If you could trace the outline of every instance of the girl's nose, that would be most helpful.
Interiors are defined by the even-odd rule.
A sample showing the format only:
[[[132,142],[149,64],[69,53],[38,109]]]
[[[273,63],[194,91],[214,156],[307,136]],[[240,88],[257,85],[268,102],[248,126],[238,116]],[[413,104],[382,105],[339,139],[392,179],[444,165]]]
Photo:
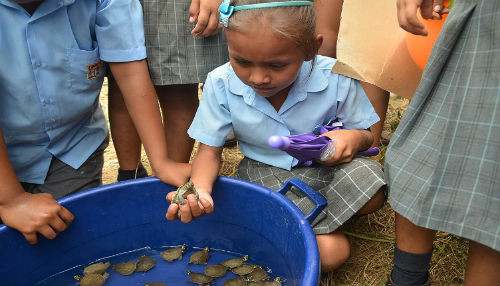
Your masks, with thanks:
[[[255,85],[263,85],[268,84],[271,82],[271,78],[266,70],[267,69],[259,68],[254,68],[251,73],[250,76],[250,82]]]

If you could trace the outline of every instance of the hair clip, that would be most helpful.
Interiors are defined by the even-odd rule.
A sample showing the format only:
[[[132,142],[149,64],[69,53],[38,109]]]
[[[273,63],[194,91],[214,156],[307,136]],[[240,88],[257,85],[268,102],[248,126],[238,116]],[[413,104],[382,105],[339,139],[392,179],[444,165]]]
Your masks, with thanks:
[[[234,6],[230,5],[230,0],[224,0],[221,4],[219,8],[219,20],[222,25],[227,28],[229,24],[229,19],[234,12],[241,10],[251,9],[266,8],[274,7],[293,6],[311,6],[313,5],[312,1],[292,1],[272,2],[252,4],[238,6]]]

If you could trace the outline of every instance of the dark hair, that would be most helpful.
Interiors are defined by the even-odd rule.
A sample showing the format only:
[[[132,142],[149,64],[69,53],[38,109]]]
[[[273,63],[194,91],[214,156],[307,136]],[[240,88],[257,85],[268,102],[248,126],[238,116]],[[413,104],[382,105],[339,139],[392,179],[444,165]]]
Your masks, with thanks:
[[[279,36],[290,40],[303,50],[306,58],[313,58],[316,54],[319,48],[316,38],[315,24],[316,20],[315,12],[313,6],[287,6],[241,10],[233,13],[230,18],[228,27],[224,29],[239,31],[244,31],[246,27],[250,27],[256,25],[256,23],[268,23],[271,29]],[[282,2],[282,0],[232,0],[230,5],[237,6],[260,3],[275,2]]]

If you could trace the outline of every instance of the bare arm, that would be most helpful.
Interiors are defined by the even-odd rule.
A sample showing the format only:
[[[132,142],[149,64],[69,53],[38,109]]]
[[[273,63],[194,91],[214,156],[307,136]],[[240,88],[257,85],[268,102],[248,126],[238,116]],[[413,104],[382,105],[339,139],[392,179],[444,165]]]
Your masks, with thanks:
[[[213,147],[200,143],[197,154],[193,162],[191,174],[191,180],[199,193],[200,202],[196,202],[195,195],[188,195],[188,203],[184,205],[171,204],[166,215],[167,219],[172,220],[178,219],[177,212],[180,206],[181,220],[182,222],[187,223],[206,214],[212,213],[214,208],[214,203],[211,196],[213,184],[217,177],[219,170],[222,151],[223,147]],[[167,195],[167,200],[171,201],[175,192],[172,192]]]
[[[123,95],[126,105],[142,141],[151,164],[155,175],[165,182],[177,186],[184,184],[188,179],[190,171],[190,165],[183,163],[176,163],[168,158],[166,142],[156,92],[149,76],[147,65],[145,60],[121,63],[110,63],[110,68]]]
[[[29,243],[34,244],[38,242],[37,232],[49,239],[55,238],[58,232],[64,231],[71,223],[74,217],[67,209],[59,205],[50,194],[33,194],[25,192],[18,179],[10,162],[2,130],[0,125],[0,179],[0,217],[5,224],[21,232]]]
[[[423,23],[418,20],[417,15],[417,10],[420,9],[421,16],[425,19],[441,19],[441,15],[450,11],[444,8],[443,5],[444,0],[397,0],[397,14],[400,27],[409,32],[417,35],[421,35],[426,36],[428,33]]]
[[[343,129],[327,132],[321,136],[329,136],[335,143],[335,152],[332,158],[324,162],[319,162],[322,164],[332,166],[330,165],[335,165],[350,162],[353,158],[357,152],[362,151],[368,149],[372,145],[373,141],[373,134],[368,130]]]

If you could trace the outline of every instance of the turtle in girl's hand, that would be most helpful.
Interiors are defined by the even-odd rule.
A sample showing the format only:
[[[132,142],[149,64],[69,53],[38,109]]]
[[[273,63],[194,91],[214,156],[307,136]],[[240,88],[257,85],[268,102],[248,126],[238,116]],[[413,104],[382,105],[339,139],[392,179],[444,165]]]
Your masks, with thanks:
[[[276,277],[272,282],[270,281],[251,282],[248,283],[248,286],[280,286],[282,285],[280,279],[280,277]]]
[[[237,258],[233,258],[225,260],[220,263],[221,264],[231,269],[237,267],[241,265],[246,261],[248,260],[248,255],[244,255],[243,257]]]
[[[199,201],[199,195],[197,191],[194,186],[193,182],[189,181],[188,182],[178,188],[172,200],[172,203],[183,205],[187,202],[187,196],[190,194],[194,194],[196,197],[196,201]]]
[[[187,272],[190,277],[190,282],[192,282],[199,285],[210,285],[210,284],[213,280],[213,278],[209,276],[202,273],[193,272],[189,270],[187,270]]]
[[[199,264],[207,264],[210,254],[209,255],[209,250],[208,246],[201,250],[196,252],[191,255],[190,260],[188,263]]]
[[[125,263],[121,263],[116,265],[112,267],[115,271],[122,275],[130,275],[134,273],[136,269],[137,265],[137,263],[135,262],[127,262]]]
[[[161,255],[164,260],[171,262],[175,260],[180,260],[182,259],[182,255],[186,248],[186,246],[184,243],[182,246],[178,248],[174,248],[168,249],[162,252]]]
[[[246,275],[252,272],[257,266],[255,265],[244,263],[239,266],[232,268],[231,270],[233,273],[241,276]]]
[[[134,271],[140,272],[144,272],[148,271],[153,268],[158,260],[152,258],[146,255],[142,255],[138,261],[136,265],[136,270]]]
[[[223,286],[247,286],[248,284],[247,279],[242,276],[239,277],[226,280],[223,284]]]
[[[221,277],[225,275],[227,271],[227,267],[224,266],[220,264],[212,264],[214,265],[210,265],[206,266],[204,270],[205,274],[213,278],[216,278]]]

